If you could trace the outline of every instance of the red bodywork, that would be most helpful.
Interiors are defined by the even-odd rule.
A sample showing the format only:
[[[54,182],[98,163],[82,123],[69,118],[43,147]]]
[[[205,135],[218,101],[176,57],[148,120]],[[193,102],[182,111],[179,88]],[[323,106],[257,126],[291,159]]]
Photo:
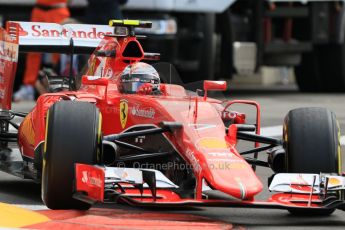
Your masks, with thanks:
[[[262,191],[262,184],[255,174],[251,167],[238,153],[235,147],[236,143],[230,141],[231,137],[226,135],[224,123],[220,115],[220,108],[224,109],[220,101],[213,100],[200,97],[191,99],[186,93],[182,86],[165,84],[163,95],[149,95],[121,94],[118,90],[118,79],[119,75],[129,63],[140,61],[144,58],[144,53],[136,37],[116,38],[106,37],[96,50],[116,50],[116,57],[98,57],[93,54],[89,60],[89,68],[86,74],[90,76],[101,75],[108,79],[108,84],[95,86],[89,85],[82,85],[81,90],[40,95],[35,107],[22,123],[19,130],[19,143],[23,156],[30,159],[35,159],[35,149],[45,141],[45,120],[47,112],[51,105],[58,101],[73,98],[79,101],[87,101],[91,103],[95,103],[102,113],[102,131],[104,135],[119,133],[133,126],[147,124],[157,125],[163,121],[179,122],[183,124],[184,129],[173,134],[166,134],[166,136],[186,161],[192,165],[197,179],[196,197],[200,199],[203,179],[213,188],[224,192],[240,199],[253,199],[254,195]],[[123,54],[128,44],[137,46],[142,54],[135,57],[124,57]],[[120,110],[121,104],[126,106],[128,116],[124,119],[120,117]],[[206,127],[199,128],[200,123]],[[135,113],[134,110],[142,113]]]
[[[260,107],[256,102],[233,100],[225,103],[217,100],[188,94],[182,86],[170,84],[161,84],[161,95],[121,94],[118,90],[119,76],[127,65],[144,60],[144,52],[136,37],[115,37],[107,36],[102,41],[87,63],[89,67],[82,81],[81,88],[77,91],[66,91],[41,95],[32,111],[26,116],[20,126],[18,134],[18,143],[25,162],[34,162],[35,167],[40,166],[43,152],[42,147],[45,141],[47,111],[55,103],[62,100],[72,100],[93,103],[98,107],[102,115],[102,134],[107,135],[121,133],[133,127],[148,125],[158,126],[162,122],[177,122],[182,124],[184,128],[163,134],[184,160],[192,167],[196,183],[194,199],[183,199],[176,193],[170,190],[157,189],[157,201],[150,197],[151,191],[144,188],[144,194],[149,198],[143,198],[136,188],[126,190],[126,195],[136,196],[141,198],[128,199],[124,198],[128,203],[136,205],[187,205],[227,206],[246,207],[269,207],[274,208],[307,207],[307,201],[317,199],[318,196],[282,194],[277,194],[265,202],[255,202],[253,197],[263,190],[263,185],[256,175],[253,169],[239,153],[236,148],[237,140],[237,126],[225,127],[224,122],[227,117],[234,118],[237,123],[245,123],[245,114],[229,112],[229,107],[234,104],[248,104],[256,107],[256,133],[260,135]],[[105,176],[102,168],[77,164],[76,177],[77,190],[87,191],[91,199],[103,201],[104,189],[104,182],[100,179]],[[235,201],[219,200],[207,200],[202,198],[202,189],[205,184],[211,188],[225,193],[240,200]],[[225,82],[205,82],[204,87],[205,91],[226,88]],[[115,50],[116,55],[107,57],[96,55],[97,51],[112,51]],[[101,79],[88,78],[86,76],[99,76]],[[303,202],[293,203],[294,198]],[[83,175],[83,170],[90,173]],[[136,52],[129,52],[134,48]],[[260,146],[256,142],[255,147]],[[318,205],[313,204],[311,208]],[[229,128],[227,133],[225,128]]]

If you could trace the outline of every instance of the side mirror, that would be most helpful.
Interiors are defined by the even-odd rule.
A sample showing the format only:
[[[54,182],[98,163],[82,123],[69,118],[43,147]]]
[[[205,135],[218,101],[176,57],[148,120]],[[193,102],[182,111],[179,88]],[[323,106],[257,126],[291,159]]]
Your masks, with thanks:
[[[159,61],[160,59],[160,53],[144,53],[144,59],[146,60]]]
[[[95,85],[104,86],[108,86],[108,78],[103,78],[99,76],[91,76],[83,75],[82,77],[82,81],[81,81],[83,85]]]
[[[204,96],[204,100],[206,100],[207,96],[207,92],[210,91],[225,91],[227,89],[227,85],[226,81],[213,81],[205,80],[204,83],[204,92],[205,90]]]

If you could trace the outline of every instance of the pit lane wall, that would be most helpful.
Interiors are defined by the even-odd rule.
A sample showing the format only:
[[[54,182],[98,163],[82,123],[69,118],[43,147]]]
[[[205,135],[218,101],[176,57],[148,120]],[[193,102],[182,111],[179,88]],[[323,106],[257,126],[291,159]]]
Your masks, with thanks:
[[[148,10],[181,12],[216,13],[220,13],[227,9],[234,3],[239,0],[215,0],[211,1],[207,0],[148,0],[128,0],[128,3],[124,7],[124,9],[143,10]],[[30,6],[34,5],[36,0],[0,0],[0,5],[25,5]],[[266,0],[269,2],[299,2],[304,3],[320,1],[339,1],[337,0]],[[87,0],[70,0],[69,5],[73,7],[85,7],[87,4]]]
[[[200,0],[163,0],[165,1],[159,0],[129,0],[127,4],[125,5],[124,9],[143,10],[152,10],[165,11],[188,12],[210,12],[218,13],[222,12],[234,3],[237,0],[218,0],[214,1]],[[4,0],[0,0],[0,5],[34,5],[35,0],[10,0],[12,1]],[[84,7],[88,4],[86,0],[70,0],[70,5],[73,7]]]

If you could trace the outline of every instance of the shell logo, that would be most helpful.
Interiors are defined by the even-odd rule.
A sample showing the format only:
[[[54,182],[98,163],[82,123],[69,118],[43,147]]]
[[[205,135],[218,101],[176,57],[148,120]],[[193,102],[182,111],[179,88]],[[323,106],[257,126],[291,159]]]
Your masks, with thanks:
[[[342,185],[341,184],[341,182],[338,178],[332,177],[330,178],[329,179],[328,184],[332,186]]]
[[[217,138],[202,138],[204,139],[200,139],[198,143],[198,147],[209,149],[224,149],[229,148],[229,144],[224,140]]]

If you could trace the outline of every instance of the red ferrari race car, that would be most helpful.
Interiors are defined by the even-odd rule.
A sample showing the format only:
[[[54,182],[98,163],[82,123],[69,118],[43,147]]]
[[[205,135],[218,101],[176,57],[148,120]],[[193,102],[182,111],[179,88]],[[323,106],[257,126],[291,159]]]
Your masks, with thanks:
[[[111,20],[109,26],[81,25],[66,25],[26,22],[7,22],[7,28],[1,30],[0,56],[1,76],[0,88],[1,92],[1,170],[26,178],[30,178],[42,184],[42,199],[49,209],[87,209],[96,202],[120,202],[143,207],[191,207],[195,206],[242,207],[285,209],[295,214],[310,214],[327,215],[338,209],[345,209],[344,197],[345,179],[341,171],[340,130],[334,113],[324,108],[301,108],[290,111],[285,118],[283,140],[260,136],[260,106],[257,102],[240,100],[222,101],[208,97],[209,91],[226,90],[226,81],[203,81],[203,90],[188,91],[174,79],[172,67],[167,68],[167,73],[144,62],[159,59],[159,54],[145,53],[138,39],[143,37],[135,34],[150,28],[151,22],[128,20]],[[11,110],[12,85],[19,52],[37,51],[75,54],[92,52],[87,69],[80,78],[73,76],[47,76],[48,87],[51,92],[40,96],[33,110],[27,114]],[[263,191],[263,184],[256,175],[256,166],[272,168],[272,175],[269,179],[269,190],[273,193],[268,200],[259,201],[254,198]],[[256,122],[247,122],[245,114],[233,111],[233,104],[245,104],[256,107]],[[255,146],[252,150],[240,151],[237,145],[238,140],[253,142]],[[14,160],[12,156],[16,151],[9,148],[8,142],[18,143],[22,159]],[[19,127],[12,119],[17,116],[25,117]],[[259,160],[258,152],[263,152],[268,155],[267,161]],[[9,132],[9,126],[19,129],[17,133]]]

